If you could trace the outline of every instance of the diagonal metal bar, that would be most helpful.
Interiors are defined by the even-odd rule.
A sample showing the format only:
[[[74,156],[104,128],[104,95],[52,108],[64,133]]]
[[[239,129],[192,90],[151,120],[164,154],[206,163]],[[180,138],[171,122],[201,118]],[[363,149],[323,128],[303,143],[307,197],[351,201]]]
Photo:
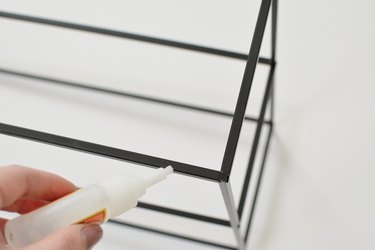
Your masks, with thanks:
[[[116,220],[109,220],[108,222],[115,224],[121,225],[122,226],[126,226],[142,230],[147,231],[154,233],[166,235],[168,236],[177,238],[194,242],[208,245],[225,249],[235,250],[239,250],[237,248],[230,246],[218,243],[208,241],[187,236],[169,232],[156,229],[139,225],[122,221]]]
[[[261,4],[259,13],[250,49],[249,55],[246,66],[237,102],[227,143],[222,163],[221,170],[227,178],[229,178],[235,154],[237,147],[239,136],[241,131],[242,125],[244,118],[252,84],[256,68],[260,50],[266,25],[270,7],[271,3],[271,0],[263,0]]]
[[[159,206],[142,202],[138,202],[138,207],[142,208],[156,211],[164,213],[171,214],[178,216],[207,222],[219,225],[226,226],[230,226],[230,222],[226,220],[221,219],[208,216],[200,215],[201,214],[192,213],[175,209]]]
[[[121,91],[93,86],[89,84],[85,83],[80,83],[69,81],[27,73],[8,69],[0,68],[0,73],[20,77],[27,78],[44,82],[51,83],[64,86],[74,87],[80,89],[82,89],[120,96],[130,98],[156,103],[166,105],[203,112],[224,116],[229,117],[233,117],[232,113],[211,109],[194,105],[190,105],[182,103],[146,96],[136,94],[129,92]],[[246,116],[244,120],[255,122],[259,119],[250,116]],[[263,121],[267,124],[270,124],[270,121]]]
[[[230,51],[203,46],[170,40],[154,37],[142,35],[126,32],[91,26],[87,25],[79,24],[63,21],[49,19],[13,13],[8,12],[0,11],[0,17],[16,20],[23,21],[40,24],[53,26],[57,27],[83,31],[93,33],[134,40],[150,43],[166,46],[204,53],[232,58],[234,59],[247,60],[248,55],[246,54]],[[267,58],[261,58],[260,63],[266,64],[270,64],[273,62]]]
[[[0,122],[0,134],[12,136],[44,143],[93,154],[115,159],[129,162],[150,167],[165,167],[169,165],[173,167],[175,172],[212,181],[219,181],[222,177],[222,173],[218,171],[204,168],[188,164],[152,156],[102,145],[52,134],[6,124]]]

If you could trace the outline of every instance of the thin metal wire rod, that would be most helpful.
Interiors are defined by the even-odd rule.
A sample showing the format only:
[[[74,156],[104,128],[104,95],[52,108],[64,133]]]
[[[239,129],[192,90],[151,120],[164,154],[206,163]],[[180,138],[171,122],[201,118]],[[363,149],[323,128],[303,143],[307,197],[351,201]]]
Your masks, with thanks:
[[[272,82],[272,87],[270,97],[270,120],[271,126],[272,126],[274,122],[274,118],[275,108],[274,109],[275,103],[275,77]]]
[[[219,183],[220,189],[222,193],[223,197],[226,207],[230,220],[230,223],[233,230],[234,235],[238,245],[238,250],[245,250],[245,241],[240,231],[240,222],[236,208],[230,183],[228,182],[221,182],[223,183]]]
[[[128,92],[120,91],[104,88],[92,86],[90,84],[73,82],[59,79],[53,78],[32,74],[16,71],[8,69],[0,68],[0,73],[21,77],[28,78],[45,82],[82,89],[85,89],[98,92],[131,98],[166,105],[173,106],[181,108],[199,111],[228,117],[233,117],[232,113],[206,108],[198,106],[185,104],[177,102],[170,101],[136,94]],[[247,121],[257,122],[258,119],[250,116],[246,116],[245,119]],[[269,125],[271,121],[265,121],[263,122]]]
[[[224,249],[237,250],[237,248],[218,243],[203,240],[178,234],[168,232],[143,226],[116,220],[109,220],[108,222],[115,224],[121,225],[122,226],[126,226],[142,230],[165,235],[172,237],[190,241],[204,244],[216,247],[219,247]]]
[[[272,5],[272,17],[271,36],[271,41],[272,39],[271,46],[271,58],[272,62],[276,67],[276,56],[277,30],[277,26],[278,6],[278,0],[273,0]],[[271,111],[270,109],[271,117],[270,119],[273,124],[274,119],[275,107],[275,83],[274,85],[275,77],[273,80],[271,98]]]
[[[53,145],[84,152],[102,156],[118,160],[125,161],[149,167],[164,167],[171,165],[174,169],[175,173],[179,173],[212,181],[221,181],[222,177],[222,173],[218,171],[200,167],[167,159],[152,156],[102,145],[52,134],[6,124],[0,122],[0,134],[16,137]]]
[[[253,219],[257,202],[258,198],[258,196],[261,184],[266,161],[267,157],[266,158],[269,149],[270,141],[273,129],[273,126],[270,126],[269,129],[268,136],[264,152],[260,170],[258,178],[257,184],[254,195],[250,212],[250,214],[246,230],[245,237],[245,242],[248,242],[249,240],[249,235]]]
[[[240,218],[242,217],[244,206],[246,201],[249,184],[251,177],[253,169],[256,156],[258,149],[260,137],[262,130],[263,126],[262,122],[264,119],[267,108],[270,98],[270,92],[271,92],[274,73],[275,66],[272,66],[270,70],[266,87],[260,112],[259,117],[259,121],[257,125],[253,142],[251,149],[250,159],[249,160],[247,170],[245,176],[241,193],[240,200],[238,208],[238,213]]]
[[[150,204],[141,202],[138,202],[138,207],[151,210],[174,215],[188,218],[207,222],[224,226],[230,226],[230,222],[226,220],[221,219],[208,216],[206,216],[194,213],[187,212],[175,209],[168,208],[160,206]]]
[[[271,0],[263,0],[261,4],[254,33],[246,66],[237,102],[227,143],[222,163],[221,170],[225,175],[229,178],[232,167],[243,122],[253,80],[261,46],[266,25],[270,7],[271,3]]]
[[[270,99],[271,111],[270,109],[271,115],[271,125],[269,128],[268,136],[263,155],[263,157],[259,174],[257,184],[253,198],[252,205],[250,211],[250,215],[249,217],[245,235],[245,242],[249,242],[249,237],[255,211],[262,179],[268,152],[271,138],[273,130],[274,114],[275,92],[275,88],[274,81],[275,83],[275,78],[273,75],[271,83],[271,94]],[[273,69],[276,70],[276,45],[277,23],[278,0],[273,0],[272,5],[272,24],[271,29],[272,49],[272,53]]]
[[[46,18],[34,17],[32,16],[0,11],[0,17],[16,20],[24,21],[34,23],[47,25],[64,28],[83,31],[93,33],[110,36],[123,38],[145,42],[150,43],[182,49],[199,52],[220,56],[243,60],[247,60],[248,55],[246,54],[236,52],[213,48],[181,42],[159,38],[120,31],[80,24],[63,21],[54,20]],[[267,58],[260,58],[259,63],[267,64],[271,64],[273,62]]]
[[[273,0],[272,3],[272,16],[271,37],[272,42],[271,49],[271,59],[273,65],[276,61],[276,51],[277,33],[277,25],[278,7],[278,0]]]

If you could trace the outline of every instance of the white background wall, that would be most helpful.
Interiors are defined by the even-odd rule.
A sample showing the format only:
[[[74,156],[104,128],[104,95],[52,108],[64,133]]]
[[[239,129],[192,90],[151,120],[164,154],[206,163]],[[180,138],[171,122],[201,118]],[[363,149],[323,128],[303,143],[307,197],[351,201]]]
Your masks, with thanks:
[[[374,3],[370,1],[290,1],[280,1],[275,133],[272,142],[250,245],[253,249],[374,249],[373,228],[375,220],[373,143],[375,139],[373,59],[375,55]],[[34,72],[90,82],[146,93],[151,92],[158,97],[168,93],[174,98],[232,110],[243,67],[242,63],[208,56],[198,57],[194,54],[111,40],[41,27],[25,26],[1,20],[1,67],[20,68]],[[181,121],[174,109],[158,110],[130,101],[126,101],[95,95],[87,96],[80,92],[27,84],[24,80],[1,76],[0,95],[2,121],[112,145],[176,158],[217,168],[229,124],[226,120],[185,113]],[[114,2],[110,5],[92,1],[52,3],[48,1],[21,2],[0,0],[1,9],[35,14],[132,30],[241,51],[247,51],[254,15],[246,12],[259,4],[236,3],[220,1],[183,3],[175,1]],[[18,163],[56,172],[82,185],[110,174],[134,169],[129,165],[0,136],[1,164]],[[105,225],[105,238],[96,249],[212,249],[206,247],[142,232]],[[146,200],[177,206],[188,196],[178,197],[192,184],[190,178],[174,177],[149,193]],[[216,209],[221,202],[220,197],[213,197],[204,206],[203,213],[225,216],[225,210]],[[216,186],[196,182],[197,190],[217,191]],[[229,232],[218,229],[214,236],[230,241]],[[188,197],[198,203],[207,200],[207,195]],[[247,139],[240,146],[240,158],[246,155]],[[194,211],[203,209],[188,203],[183,206]],[[138,60],[134,53],[142,47],[145,51]],[[258,95],[253,94],[255,102],[248,113],[254,113]],[[134,137],[137,129],[141,130],[147,137]],[[177,193],[164,193],[179,184]],[[77,169],[91,172],[87,175],[77,174]],[[177,120],[168,120],[171,114],[176,115]],[[214,16],[207,19],[206,12],[211,12]],[[261,93],[261,87],[255,87],[255,93]],[[103,175],[103,165],[109,166]],[[236,192],[241,186],[233,184]],[[212,83],[220,87],[212,90]],[[260,81],[263,76],[261,71],[258,76]]]

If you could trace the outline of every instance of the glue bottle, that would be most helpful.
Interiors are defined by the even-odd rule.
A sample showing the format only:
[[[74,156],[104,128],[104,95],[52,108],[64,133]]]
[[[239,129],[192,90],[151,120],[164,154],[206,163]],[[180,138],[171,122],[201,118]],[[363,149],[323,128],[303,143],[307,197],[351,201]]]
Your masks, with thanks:
[[[156,170],[151,174],[145,177],[127,176],[116,177],[108,180],[82,188],[32,212],[22,215],[8,221],[5,225],[5,236],[9,247],[21,247],[30,244],[43,238],[49,234],[65,226],[82,223],[96,223],[100,224],[119,215],[136,206],[139,198],[144,194],[147,188],[165,179],[174,170],[169,166],[165,168],[160,168]]]

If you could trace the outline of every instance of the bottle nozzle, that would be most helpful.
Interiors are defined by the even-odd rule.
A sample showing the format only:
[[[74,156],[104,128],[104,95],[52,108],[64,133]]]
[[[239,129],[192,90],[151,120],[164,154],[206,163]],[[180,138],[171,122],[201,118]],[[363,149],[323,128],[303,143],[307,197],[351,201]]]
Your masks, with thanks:
[[[149,187],[165,179],[169,174],[173,173],[173,168],[170,166],[169,166],[165,168],[160,168],[156,170],[151,174],[143,178],[147,187]]]

